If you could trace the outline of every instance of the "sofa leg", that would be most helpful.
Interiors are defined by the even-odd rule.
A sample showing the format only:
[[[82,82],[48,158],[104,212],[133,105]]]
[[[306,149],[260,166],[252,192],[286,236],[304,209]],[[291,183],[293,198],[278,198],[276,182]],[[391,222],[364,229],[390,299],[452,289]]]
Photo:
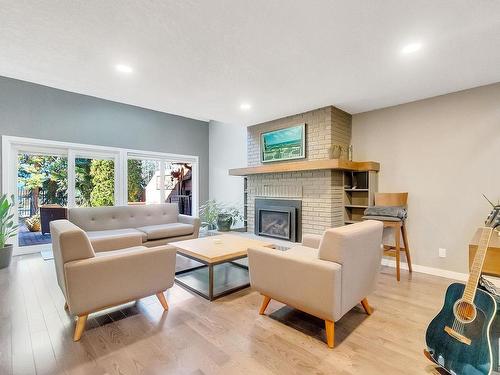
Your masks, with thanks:
[[[265,313],[265,311],[269,304],[271,300],[271,298],[267,296],[264,295],[263,298],[262,304],[260,308],[259,313],[260,315],[264,315]]]
[[[365,311],[368,315],[371,315],[373,311],[368,302],[367,298],[364,298],[361,302],[362,305]]]
[[[74,336],[73,340],[76,342],[77,341],[79,341],[85,329],[85,327],[88,315],[80,315],[82,316],[78,316],[75,329]]]
[[[329,348],[334,348],[334,322],[329,320],[325,320],[325,325],[327,341],[327,344]]]
[[[159,292],[161,293],[157,293],[156,295],[159,301],[163,307],[166,312],[169,308],[168,304],[163,293],[164,292]]]

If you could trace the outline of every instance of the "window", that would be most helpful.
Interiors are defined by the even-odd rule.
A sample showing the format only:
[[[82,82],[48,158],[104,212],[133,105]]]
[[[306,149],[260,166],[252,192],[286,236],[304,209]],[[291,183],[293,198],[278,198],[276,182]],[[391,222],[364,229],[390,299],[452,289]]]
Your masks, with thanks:
[[[41,227],[40,207],[46,205],[66,206],[67,202],[67,183],[68,179],[67,172],[67,157],[63,156],[46,154],[23,152],[19,152],[17,156],[17,193],[19,230],[18,241],[19,246],[28,246],[38,244],[50,243],[51,239],[49,234],[44,233]]]
[[[50,234],[36,231],[41,223],[37,219],[40,205],[56,205],[56,210],[62,207],[89,207],[170,202],[177,203],[181,213],[190,214],[198,209],[198,157],[98,146],[7,136],[2,136],[2,190],[6,193],[15,195],[18,210],[14,220],[26,229],[26,239],[30,238],[34,241],[26,241],[22,251],[15,247],[14,254],[33,252],[48,249],[42,245],[50,242]],[[34,232],[29,232],[26,225],[26,220],[32,218]],[[51,210],[55,207],[46,207]]]
[[[93,158],[87,158],[79,157],[75,159],[75,204],[79,207],[89,207],[112,206],[115,204],[115,164],[113,159],[101,158],[103,159]]]
[[[128,159],[127,164],[128,203],[129,205],[134,204],[152,204],[161,203],[161,189],[158,182],[160,178],[160,162],[156,160],[136,159]]]

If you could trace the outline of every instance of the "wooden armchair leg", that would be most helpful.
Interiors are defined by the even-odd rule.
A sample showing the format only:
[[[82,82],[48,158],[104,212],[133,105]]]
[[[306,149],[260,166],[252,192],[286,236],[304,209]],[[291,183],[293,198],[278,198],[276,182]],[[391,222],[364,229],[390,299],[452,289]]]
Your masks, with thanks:
[[[371,307],[368,302],[367,298],[364,298],[361,302],[362,305],[365,311],[368,315],[370,315],[374,312],[373,311]]]
[[[271,300],[271,298],[267,296],[263,296],[263,299],[262,304],[260,308],[259,313],[260,315],[264,315],[265,313],[265,311],[269,304]]]
[[[166,312],[169,308],[169,307],[163,292],[159,292],[161,293],[157,293],[156,295],[159,301],[163,307]]]
[[[325,325],[327,341],[327,344],[329,348],[334,348],[334,323],[333,321],[325,320]]]
[[[76,342],[77,341],[79,341],[85,329],[85,327],[88,315],[80,315],[82,316],[78,316],[75,329],[74,336],[73,340]]]

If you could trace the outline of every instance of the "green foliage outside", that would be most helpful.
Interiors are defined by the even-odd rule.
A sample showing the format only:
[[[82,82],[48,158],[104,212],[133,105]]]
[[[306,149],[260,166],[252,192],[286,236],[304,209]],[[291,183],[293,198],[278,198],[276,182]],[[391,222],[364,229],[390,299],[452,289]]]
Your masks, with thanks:
[[[143,202],[146,200],[145,193],[146,185],[150,182],[159,166],[159,162],[151,160],[142,160],[128,159],[128,202]]]
[[[114,206],[114,161],[110,160],[92,160],[90,166],[90,175],[92,178],[92,183],[93,187],[90,196],[90,203],[92,207],[107,206]]]
[[[63,206],[67,205],[68,172],[67,157],[24,154],[20,154],[18,160],[18,182],[21,187],[32,192],[32,210],[36,213],[40,204],[59,204]],[[78,157],[75,161],[75,173],[76,201],[77,205],[86,207],[93,206],[114,205],[114,160],[98,160]],[[43,190],[43,201],[41,201],[40,194]]]

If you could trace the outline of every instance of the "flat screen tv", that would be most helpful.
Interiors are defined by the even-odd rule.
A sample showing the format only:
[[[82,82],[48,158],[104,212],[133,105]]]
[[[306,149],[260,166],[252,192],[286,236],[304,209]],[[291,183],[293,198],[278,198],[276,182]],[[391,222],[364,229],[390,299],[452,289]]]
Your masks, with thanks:
[[[305,158],[305,123],[286,128],[272,131],[261,134],[261,160],[263,163],[287,160]]]

